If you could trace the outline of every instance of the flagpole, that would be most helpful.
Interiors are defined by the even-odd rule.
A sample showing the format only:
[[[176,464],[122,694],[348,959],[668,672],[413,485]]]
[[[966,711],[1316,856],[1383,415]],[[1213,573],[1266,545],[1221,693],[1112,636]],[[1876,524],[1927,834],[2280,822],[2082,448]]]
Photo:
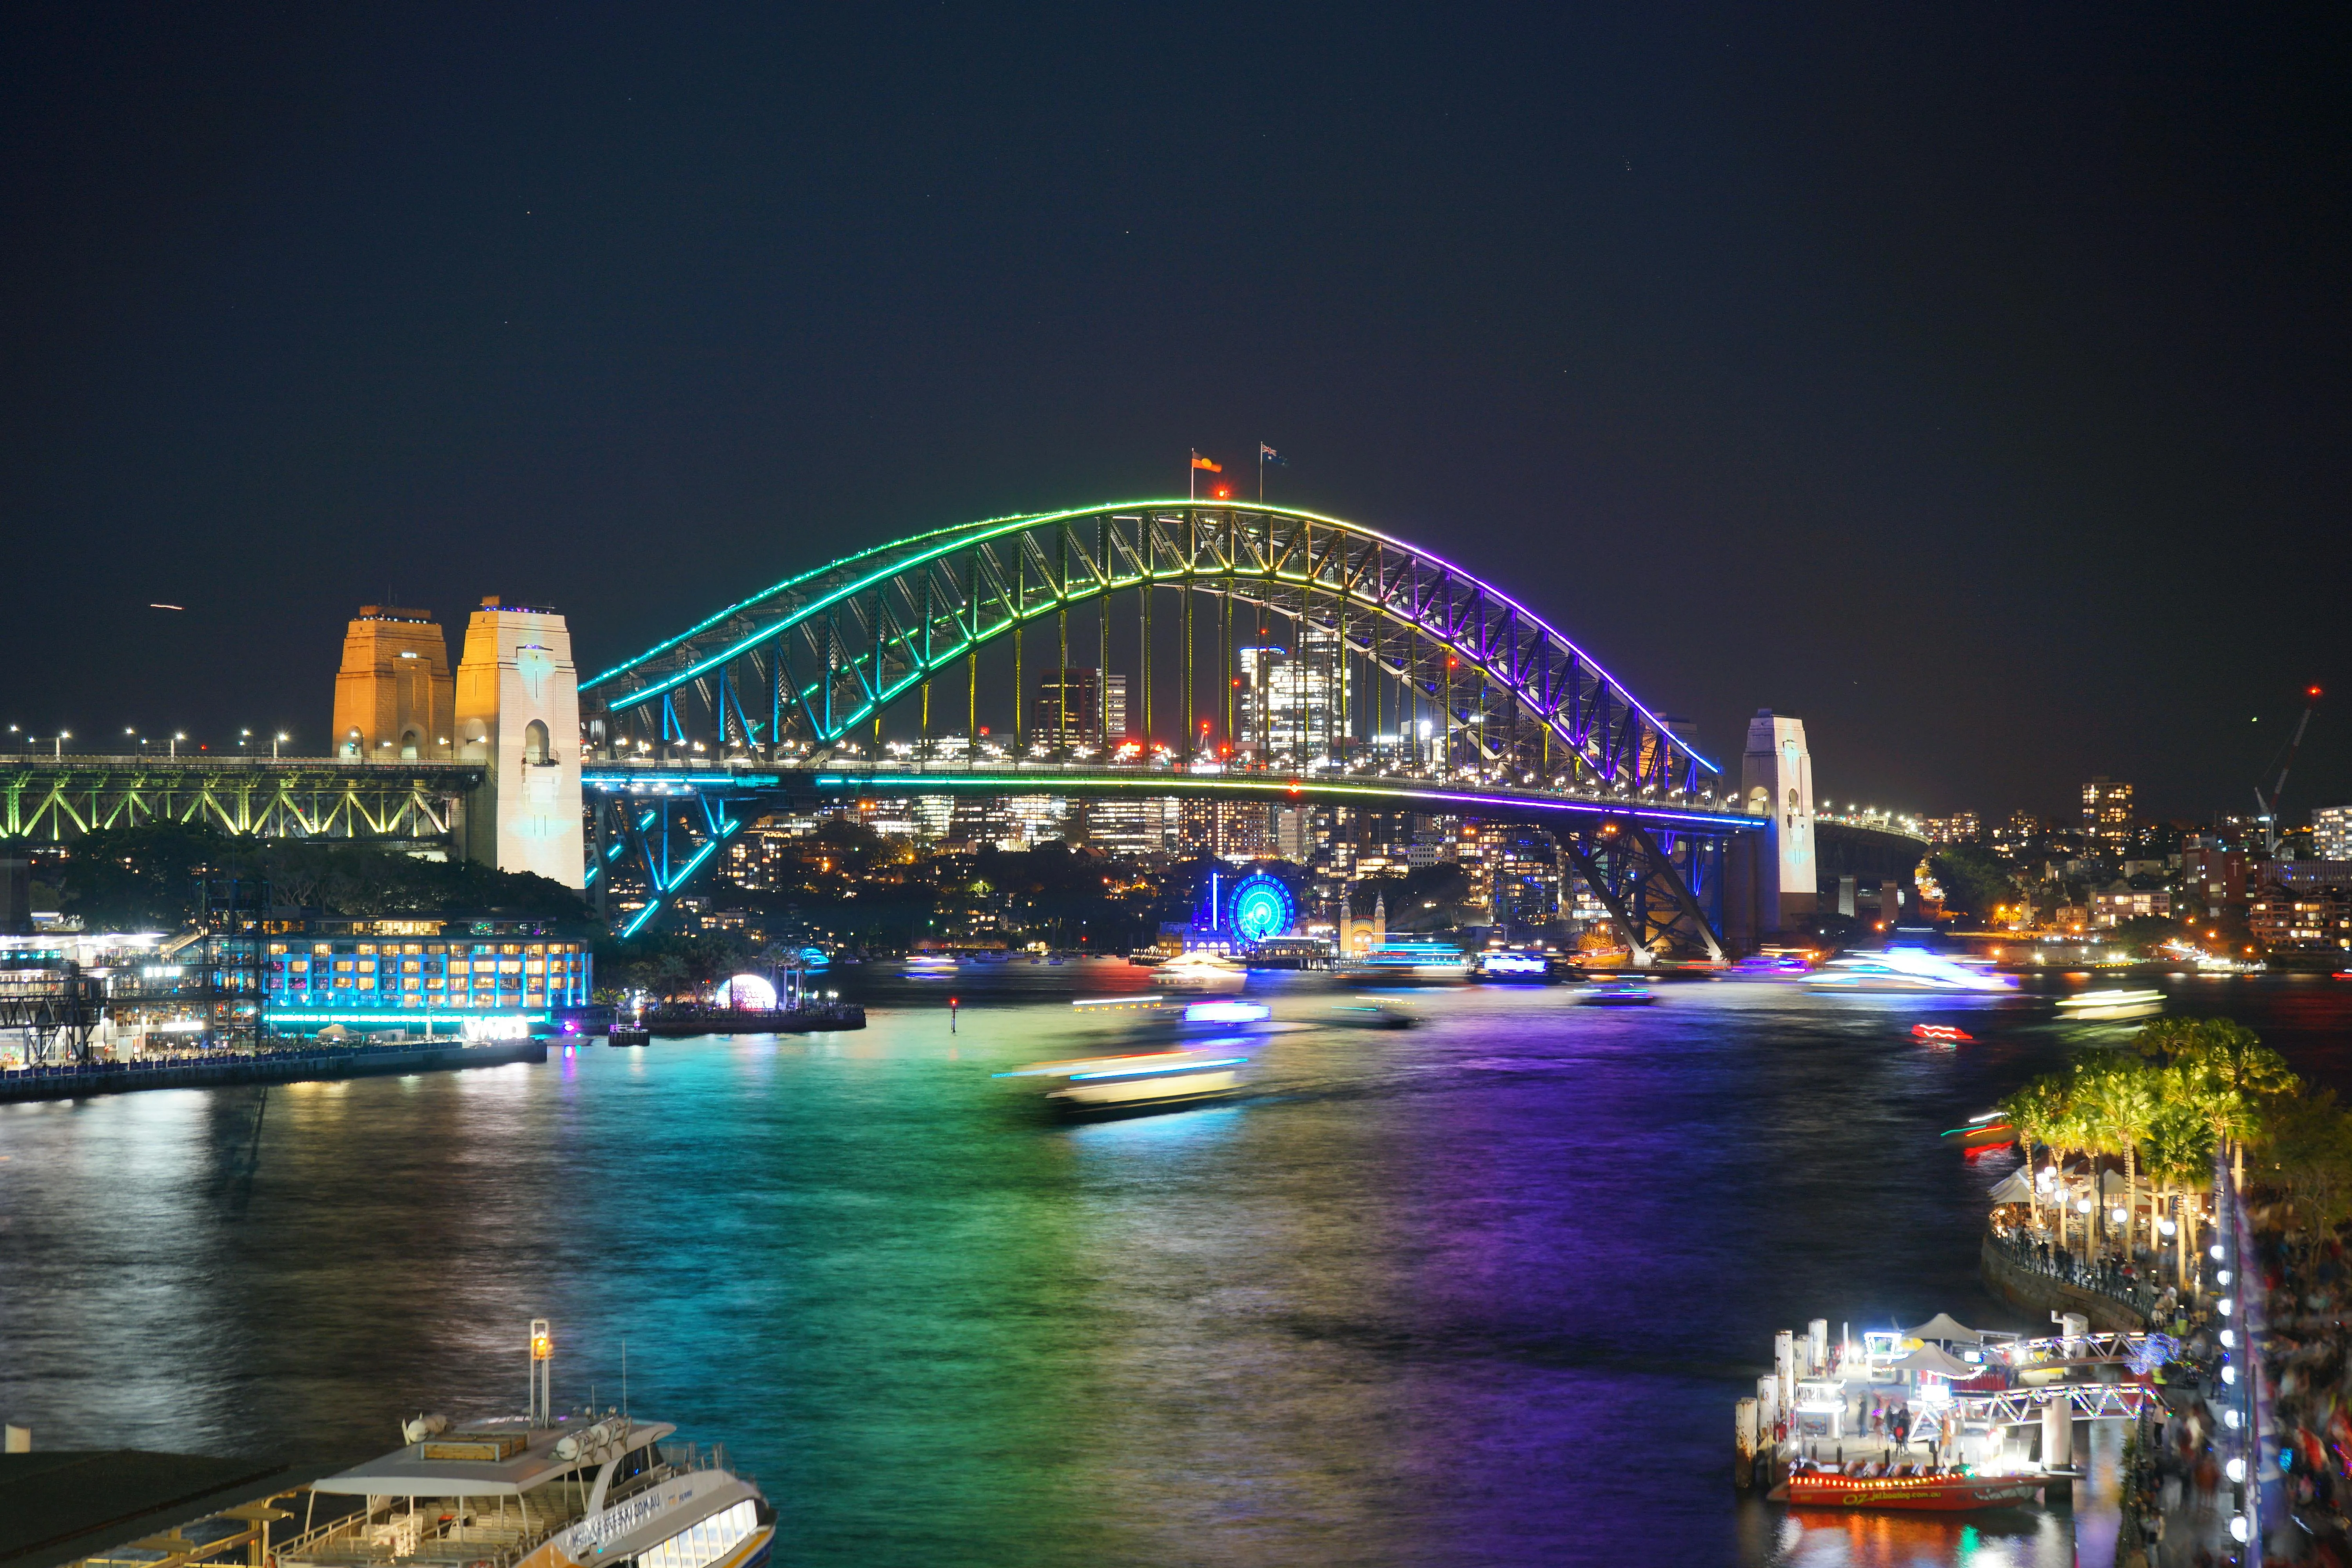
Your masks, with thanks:
[[[1199,455],[1196,447],[1192,452],[1192,459],[1188,468],[1188,500],[1197,501],[1197,478]]]
[[[1260,483],[1259,488],[1260,493],[1259,500],[1263,507],[1264,496],[1265,443],[1261,440],[1258,444],[1258,459],[1257,463]]]

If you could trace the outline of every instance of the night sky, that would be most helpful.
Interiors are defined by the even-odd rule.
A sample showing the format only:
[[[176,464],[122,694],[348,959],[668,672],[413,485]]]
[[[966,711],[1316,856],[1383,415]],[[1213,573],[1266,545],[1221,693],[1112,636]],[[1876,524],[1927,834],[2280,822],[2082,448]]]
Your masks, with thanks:
[[[1765,704],[1807,720],[1821,795],[1919,809],[2072,813],[2091,773],[2131,778],[2158,814],[2242,810],[2307,681],[2329,687],[2288,808],[2352,800],[2352,670],[2346,629],[2352,11],[2052,6],[1393,11],[948,6],[712,9],[12,8],[0,28],[1,511],[9,545],[0,720],[42,734],[295,730],[301,750],[323,750],[342,623],[362,601],[430,605],[454,631],[487,592],[550,601],[568,613],[584,675],[758,587],[857,545],[988,514],[1181,491],[1190,447],[1245,468],[1260,438],[1293,458],[1270,494],[1423,542],[1530,602],[1736,771],[1746,714]]]

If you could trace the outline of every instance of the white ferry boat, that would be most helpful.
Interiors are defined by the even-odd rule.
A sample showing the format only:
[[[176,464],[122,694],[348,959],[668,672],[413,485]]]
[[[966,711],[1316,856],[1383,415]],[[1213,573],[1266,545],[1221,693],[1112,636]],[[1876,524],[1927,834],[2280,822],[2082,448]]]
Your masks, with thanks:
[[[312,1483],[312,1512],[324,1498],[358,1499],[350,1511],[305,1530],[275,1552],[278,1568],[763,1568],[773,1542],[776,1515],[754,1483],[730,1469],[723,1451],[669,1443],[675,1426],[612,1411],[556,1416],[544,1394],[550,1342],[543,1322],[533,1322],[532,1414],[453,1425],[442,1415],[423,1415],[404,1425],[401,1448]]]

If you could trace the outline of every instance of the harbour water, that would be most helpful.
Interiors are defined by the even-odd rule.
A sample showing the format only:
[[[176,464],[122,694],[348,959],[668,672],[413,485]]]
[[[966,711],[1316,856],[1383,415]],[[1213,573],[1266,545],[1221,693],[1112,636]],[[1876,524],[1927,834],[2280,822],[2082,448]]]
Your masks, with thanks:
[[[998,1069],[1101,1044],[1069,997],[1147,984],[1143,970],[1076,963],[961,973],[951,984],[844,973],[841,989],[869,1005],[865,1032],[587,1047],[541,1065],[334,1083],[164,1091],[0,1109],[0,1410],[47,1446],[362,1455],[387,1447],[403,1415],[520,1404],[524,1322],[555,1320],[559,1400],[620,1402],[625,1340],[630,1403],[728,1448],[779,1503],[792,1561],[846,1563],[2058,1563],[2100,1562],[2098,1509],[1949,1520],[1801,1515],[1734,1495],[1731,1405],[1768,1364],[1773,1331],[1820,1316],[1879,1328],[1947,1310],[1982,1326],[2028,1328],[1974,1277],[1986,1194],[2015,1156],[1962,1157],[1936,1138],[2032,1074],[2128,1038],[2132,1025],[2060,1025],[2042,999],[1958,1005],[1741,984],[1675,984],[1649,1008],[1579,1008],[1571,987],[1412,992],[1425,1026],[1403,1033],[1308,1027],[1254,1043],[1254,1092],[1237,1103],[1097,1125],[1058,1126]],[[2310,1077],[2347,1089],[2352,983],[2282,979],[2166,982],[2173,1012],[2226,1012],[2253,1026]],[[1282,1017],[1308,1020],[1348,994],[1320,976],[1252,982]],[[1941,1049],[1909,1037],[1917,1021],[1960,1022],[1978,1043]]]

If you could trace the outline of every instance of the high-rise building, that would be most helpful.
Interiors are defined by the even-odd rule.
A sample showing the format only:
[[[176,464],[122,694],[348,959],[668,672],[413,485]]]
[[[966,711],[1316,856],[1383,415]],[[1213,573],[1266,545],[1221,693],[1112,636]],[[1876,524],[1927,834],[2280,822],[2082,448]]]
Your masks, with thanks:
[[[1034,721],[1031,732],[1031,743],[1055,750],[1095,746],[1100,739],[1106,712],[1114,742],[1129,731],[1126,675],[1114,672],[1106,680],[1098,668],[1088,667],[1047,668],[1039,678]]]
[[[1138,858],[1166,854],[1175,847],[1181,829],[1178,800],[1169,797],[1106,796],[1087,802],[1087,816],[1091,842],[1108,854],[1120,858]]]
[[[1981,835],[1979,816],[1972,812],[1960,812],[1949,816],[1927,818],[1922,825],[1928,842],[1933,845],[1954,845],[1976,842]]]
[[[1318,758],[1344,749],[1349,673],[1335,632],[1310,626],[1296,652],[1272,643],[1238,648],[1234,725],[1237,742],[1265,760]]]
[[[409,761],[451,755],[454,686],[444,633],[429,610],[365,605],[348,625],[332,707],[336,754],[348,760]]]
[[[2120,851],[2129,840],[2135,827],[2132,784],[2098,776],[2083,786],[2083,830],[2095,844],[2111,853]]]
[[[2352,805],[2316,808],[2312,814],[2312,825],[2315,858],[2322,860],[2352,861]]]
[[[1100,719],[1098,679],[1099,670],[1092,667],[1049,668],[1040,675],[1032,737],[1034,743],[1050,748],[1074,748],[1093,742]]]
[[[1262,802],[1220,799],[1185,799],[1181,805],[1181,842],[1187,853],[1213,855],[1241,862],[1276,853],[1271,806]]]

